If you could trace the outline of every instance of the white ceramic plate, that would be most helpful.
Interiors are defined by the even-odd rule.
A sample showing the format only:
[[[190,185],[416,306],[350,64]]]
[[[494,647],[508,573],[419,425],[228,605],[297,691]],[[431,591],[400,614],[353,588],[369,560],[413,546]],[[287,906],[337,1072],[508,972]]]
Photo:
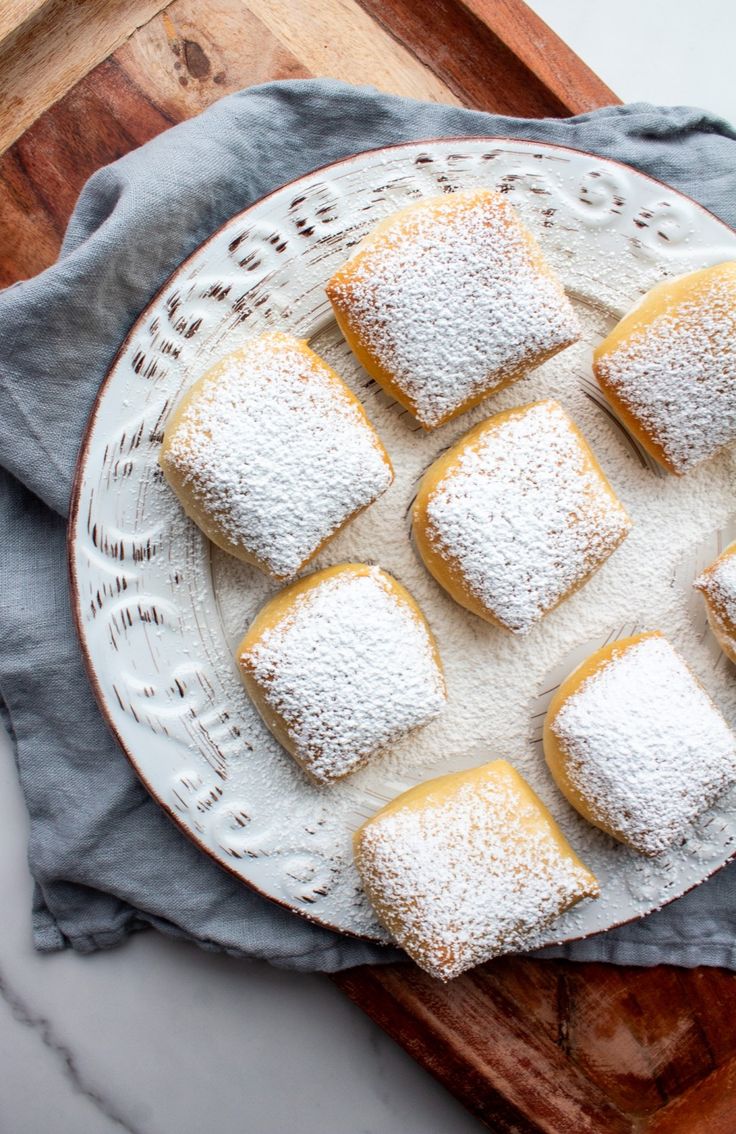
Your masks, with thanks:
[[[555,792],[532,734],[533,699],[572,651],[632,621],[662,628],[686,654],[731,718],[736,706],[729,666],[715,673],[707,649],[692,632],[685,592],[670,582],[684,553],[725,520],[733,490],[733,458],[724,455],[682,480],[658,477],[590,394],[590,348],[656,280],[736,256],[736,234],[692,201],[626,167],[585,153],[523,141],[482,138],[423,142],[358,155],[289,184],[234,218],[185,261],[135,324],[101,390],[81,455],[71,524],[70,557],[80,636],[101,707],[122,747],[152,794],[182,829],[221,865],[269,897],[329,927],[382,940],[351,863],[350,837],[357,824],[390,797],[424,777],[503,755],[513,760],[552,809],[571,841],[602,880],[602,896],[565,916],[536,943],[579,937],[645,913],[697,884],[731,857],[736,825],[731,795],[700,821],[687,843],[654,860],[645,860],[585,824]],[[184,515],[160,476],[156,461],[164,423],[179,395],[213,359],[270,326],[302,335],[340,371],[365,403],[398,469],[394,487],[322,552],[316,567],[353,558],[379,562],[411,588],[436,630],[447,673],[451,704],[441,718],[347,781],[324,789],[310,784],[262,726],[239,682],[231,651],[273,586],[263,576],[213,549]],[[336,330],[323,290],[326,279],[377,220],[415,198],[481,184],[504,190],[539,238],[579,309],[585,340],[462,419],[426,436],[358,368]],[[637,524],[631,536],[591,582],[525,639],[507,637],[453,604],[421,567],[408,540],[408,513],[418,477],[439,451],[490,412],[549,395],[560,398],[578,420]]]

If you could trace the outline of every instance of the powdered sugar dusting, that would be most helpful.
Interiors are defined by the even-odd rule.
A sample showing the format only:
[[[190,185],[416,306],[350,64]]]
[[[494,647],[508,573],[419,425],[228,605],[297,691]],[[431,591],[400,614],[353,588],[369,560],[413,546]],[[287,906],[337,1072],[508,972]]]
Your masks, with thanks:
[[[597,373],[660,445],[675,470],[685,472],[736,439],[736,290],[733,283],[716,276],[697,297],[680,303],[674,311],[663,313],[645,328],[636,331],[617,348],[600,358],[596,365]]]
[[[324,783],[346,775],[387,745],[439,714],[446,699],[443,677],[436,662],[428,630],[408,605],[395,594],[385,573],[374,567],[368,574],[343,573],[330,578],[299,597],[286,618],[264,634],[246,656],[256,680],[265,688],[269,705],[285,719],[300,759],[313,776]]]
[[[509,754],[603,886],[599,901],[580,903],[539,934],[540,944],[596,931],[649,910],[696,884],[727,858],[735,843],[736,790],[700,818],[684,844],[650,858],[614,842],[575,813],[552,783],[539,746],[529,739],[529,699],[570,650],[633,621],[662,629],[689,661],[730,721],[736,719],[736,683],[730,666],[715,663],[709,641],[694,633],[687,587],[669,584],[684,555],[732,514],[736,448],[727,449],[685,477],[654,478],[580,383],[591,378],[591,352],[643,292],[663,278],[735,257],[736,239],[716,218],[630,170],[588,155],[507,140],[427,143],[360,157],[340,171],[322,171],[306,182],[307,201],[293,210],[295,187],[286,188],[253,209],[254,233],[243,240],[244,218],[236,218],[185,267],[137,326],[100,403],[87,456],[75,531],[77,595],[86,614],[84,633],[116,730],[155,793],[175,810],[188,832],[227,867],[273,897],[329,925],[381,936],[352,864],[351,833],[387,799],[421,779],[482,763],[496,753]],[[492,398],[492,412],[537,399],[556,398],[571,412],[634,520],[634,529],[602,569],[522,639],[471,616],[438,587],[407,540],[407,519],[420,475],[441,452],[489,413],[488,402],[433,433],[411,432],[403,415],[363,372],[328,315],[324,282],[350,255],[356,235],[413,198],[477,184],[504,188],[568,290],[585,337]],[[343,376],[360,398],[392,457],[397,481],[320,551],[314,567],[376,558],[414,594],[436,634],[451,696],[441,715],[327,790],[313,784],[266,729],[228,660],[258,609],[279,587],[268,575],[206,544],[186,521],[157,474],[158,432],[164,407],[208,364],[275,322],[302,337]],[[119,636],[121,594],[109,595],[109,569],[132,571],[130,548],[145,547],[149,533],[157,554],[136,561],[131,610],[134,625]],[[177,298],[176,323],[202,325],[195,336],[173,335],[166,304]],[[155,599],[167,625],[140,620],[138,604]],[[227,780],[207,770],[215,742],[225,755]],[[113,537],[125,537],[125,564],[100,549]],[[143,443],[133,454],[133,471],[119,458],[143,425]],[[657,220],[639,228],[639,211],[664,201]],[[283,252],[271,242],[278,232],[290,241]],[[229,295],[216,294],[213,281],[222,281]],[[297,237],[294,216],[307,218]]]
[[[358,864],[366,886],[399,922],[398,941],[417,962],[435,976],[446,980],[501,953],[525,948],[530,937],[576,901],[596,891],[589,873],[551,839],[547,823],[539,823],[539,810],[531,798],[517,790],[509,775],[485,775],[472,782],[465,782],[447,797],[430,798],[423,807],[401,807],[368,823],[359,836]]]
[[[651,636],[623,649],[591,677],[566,701],[550,725],[568,757],[568,773],[571,783],[583,795],[595,818],[616,830],[635,848],[650,855],[661,851],[687,834],[692,823],[736,778],[736,739],[718,710],[671,645],[662,636]]]
[[[711,567],[696,580],[694,585],[701,590],[715,601],[720,611],[732,624],[736,625],[736,545],[726,549]]]
[[[612,496],[593,466],[570,418],[558,403],[547,401],[523,408],[483,434],[479,443],[469,445],[433,491],[427,506],[429,540],[442,555],[458,566],[471,591],[504,626],[517,633],[526,633],[538,620],[605,560],[627,534],[631,525],[624,510]]]
[[[421,423],[433,427],[469,400],[492,390],[577,339],[580,327],[560,285],[533,262],[525,233],[511,205],[496,193],[454,194],[413,211],[403,230],[390,230],[359,253],[350,277],[331,284],[331,297],[346,310],[371,353],[407,394]]]
[[[190,404],[170,441],[168,459],[181,473],[199,501],[231,542],[241,546],[279,578],[291,578],[317,548],[357,511],[369,504],[391,484],[392,473],[370,424],[317,356],[301,349],[297,339],[273,333],[254,340],[228,358],[224,366]]]
[[[721,647],[732,660],[736,657],[736,543],[727,548],[706,571],[695,580],[693,586],[702,592],[706,601],[707,616],[714,632],[715,636]]]

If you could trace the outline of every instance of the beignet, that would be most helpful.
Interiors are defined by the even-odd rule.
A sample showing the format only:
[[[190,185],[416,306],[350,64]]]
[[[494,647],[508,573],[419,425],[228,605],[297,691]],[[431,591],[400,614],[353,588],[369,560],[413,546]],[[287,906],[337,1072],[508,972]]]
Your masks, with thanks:
[[[673,474],[682,475],[736,439],[736,262],[728,262],[658,284],[652,288],[594,351],[594,370],[600,387],[619,418],[650,455]]]
[[[598,882],[573,851],[547,809],[516,770],[502,759],[477,768],[432,779],[402,794],[365,823],[354,836],[355,862],[378,918],[394,938],[425,971],[445,981],[501,953],[527,948],[533,936],[583,897],[598,895]]]
[[[456,601],[480,617],[514,633],[523,634],[589,578],[626,536],[632,525],[581,433],[563,408],[556,401],[541,401],[503,412],[479,424],[431,466],[420,483],[413,511],[413,532],[417,548],[428,570]]]
[[[732,662],[736,663],[736,541],[727,547],[718,557],[695,581],[693,585],[703,594],[708,620],[714,635],[724,653]]]
[[[550,704],[544,727],[544,755],[558,787],[581,815],[616,839],[647,855],[657,854],[685,836],[694,820],[718,798],[736,777],[736,738],[713,702],[676,651],[658,631],[616,641],[593,654],[563,682]]]
[[[545,261],[541,249],[512,206],[499,192],[478,188],[418,201],[385,218],[361,243],[351,258],[328,282],[326,290],[342,333],[364,369],[426,429],[437,427],[518,378],[579,338],[579,325],[564,290]]]
[[[241,643],[236,654],[243,682],[262,718],[279,742],[315,780],[325,784],[347,775],[412,730],[430,721],[442,710],[447,697],[437,646],[424,616],[410,594],[391,575],[377,567],[352,563],[321,570],[281,591],[262,608]]]
[[[361,405],[340,378],[305,342],[275,331],[259,336],[217,363],[186,392],[167,425],[159,460],[166,478],[189,516],[219,547],[282,581],[294,577],[340,529],[386,490],[394,477],[390,460]]]

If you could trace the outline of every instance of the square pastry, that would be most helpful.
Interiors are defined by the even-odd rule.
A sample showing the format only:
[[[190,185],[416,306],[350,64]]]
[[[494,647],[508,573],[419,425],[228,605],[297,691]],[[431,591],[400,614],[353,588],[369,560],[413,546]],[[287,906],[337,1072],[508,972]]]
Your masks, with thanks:
[[[544,727],[544,753],[552,775],[566,798],[585,818],[620,841],[647,855],[657,854],[685,836],[698,815],[712,805],[736,777],[736,738],[717,708],[678,653],[658,631],[614,642],[593,654],[563,682],[550,704]]]
[[[695,581],[693,585],[704,597],[708,621],[715,637],[726,656],[736,664],[736,541],[727,547],[718,557]]]
[[[632,525],[576,424],[556,401],[543,401],[502,412],[475,427],[431,466],[421,481],[413,511],[413,532],[417,548],[429,571],[457,602],[486,620],[521,635],[590,577],[626,536]]]
[[[405,792],[367,821],[356,833],[354,843],[356,865],[378,917],[399,945],[425,970],[444,981],[501,953],[528,948],[533,936],[583,897],[598,895],[598,882],[574,853],[548,811],[521,776],[503,759],[476,768],[435,778]]]
[[[326,290],[345,338],[366,371],[426,429],[435,428],[521,376],[579,338],[579,324],[561,285],[546,262],[537,242],[501,193],[479,188],[419,201],[387,217],[360,244],[351,258],[328,282]]]
[[[389,573],[365,564],[345,564],[318,572],[281,591],[262,608],[239,646],[237,659],[246,688],[268,728],[314,780],[324,784],[346,776],[383,749],[438,715],[446,700],[445,683],[436,644],[424,616],[410,594]]]
[[[619,418],[650,455],[672,473],[681,475],[736,440],[736,262],[728,262],[663,282],[649,291],[594,352],[594,369],[599,385]]]
[[[213,366],[182,398],[167,426],[159,459],[164,475],[190,517],[219,547],[282,581],[294,577],[345,524],[383,493],[394,479],[390,460],[358,400],[338,376],[305,342],[275,331],[254,339]]]

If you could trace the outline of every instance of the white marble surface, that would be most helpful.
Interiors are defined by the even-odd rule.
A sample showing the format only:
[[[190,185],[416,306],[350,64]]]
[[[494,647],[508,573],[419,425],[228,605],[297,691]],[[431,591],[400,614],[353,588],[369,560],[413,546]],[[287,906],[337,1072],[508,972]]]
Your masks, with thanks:
[[[84,958],[72,954],[34,955],[29,938],[30,881],[25,856],[27,825],[9,743],[4,735],[0,740],[0,906],[4,911],[0,950],[0,1131],[4,1134],[180,1134],[220,1129],[246,1134],[388,1134],[473,1133],[481,1128],[450,1096],[337,991],[326,977],[293,974],[210,954],[144,932],[117,950]]]
[[[218,1128],[250,1134],[404,1134],[470,1134],[482,1127],[323,977],[291,974],[204,953],[146,933],[113,952],[85,958],[69,955],[35,956],[30,945],[30,882],[25,855],[27,825],[8,741],[0,735],[0,906],[4,911],[0,950],[0,1133],[5,1134],[186,1134]],[[736,89],[731,78],[731,55],[736,23],[734,0],[621,0],[614,9],[598,0],[536,0],[532,5],[624,99],[699,104],[736,120]]]

